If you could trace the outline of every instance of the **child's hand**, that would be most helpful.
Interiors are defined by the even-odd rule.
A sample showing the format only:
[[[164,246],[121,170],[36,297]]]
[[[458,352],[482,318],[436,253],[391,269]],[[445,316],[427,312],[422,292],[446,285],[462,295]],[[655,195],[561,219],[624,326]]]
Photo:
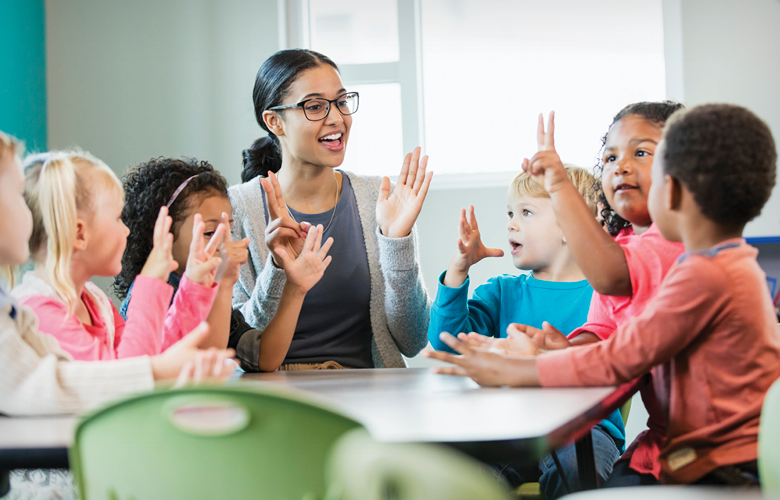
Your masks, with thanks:
[[[170,273],[174,271],[178,265],[172,256],[173,234],[169,232],[173,221],[168,215],[168,208],[164,206],[160,209],[154,228],[153,239],[153,248],[148,257],[141,271],[141,275],[157,278],[167,282]]]
[[[293,219],[288,210],[277,177],[273,172],[269,172],[267,179],[259,179],[265,192],[270,221],[265,232],[265,242],[272,255],[273,263],[278,267],[283,267],[280,262],[278,250],[283,249],[294,259],[301,253],[307,233],[311,226],[308,222],[298,223]]]
[[[224,240],[220,250],[220,254],[223,259],[228,259],[227,267],[220,280],[222,285],[231,288],[238,280],[241,266],[247,262],[248,258],[248,248],[250,241],[248,237],[238,241],[232,241],[231,232],[226,229],[230,227],[228,214],[223,212],[222,217],[222,223],[225,227]]]
[[[471,346],[483,349],[510,357],[536,356],[541,353],[540,348],[526,335],[521,333],[504,338],[498,338],[490,337],[473,332],[468,334],[462,333],[458,334],[458,339]]]
[[[457,251],[451,260],[443,281],[445,286],[456,288],[462,285],[468,274],[470,267],[485,258],[494,257],[501,257],[505,254],[502,249],[488,248],[482,243],[473,205],[469,205],[469,217],[467,221],[465,209],[461,209],[458,231],[459,237],[457,244]]]
[[[543,322],[543,328],[539,329],[531,326],[514,323],[510,324],[507,329],[507,335],[512,338],[524,338],[529,339],[539,350],[558,350],[568,348],[571,344],[567,337],[547,322]]]
[[[522,165],[523,170],[530,175],[551,194],[559,190],[566,182],[570,182],[565,172],[563,164],[555,149],[554,140],[554,111],[549,114],[547,131],[545,133],[543,114],[539,114],[537,134],[538,151],[530,160],[524,159]]]
[[[227,232],[227,228],[224,224],[220,223],[210,240],[208,246],[204,246],[204,236],[205,224],[203,223],[201,214],[197,213],[194,217],[192,239],[186,266],[185,275],[189,280],[211,288],[214,282],[217,269],[222,261],[218,254],[218,250],[222,242],[224,234]]]
[[[324,230],[322,225],[319,225],[308,232],[302,251],[294,260],[284,249],[279,249],[279,254],[288,282],[296,287],[300,293],[306,293],[320,280],[333,257],[326,255],[334,240],[330,237],[322,246],[321,242]]]
[[[235,373],[237,366],[230,358],[227,351],[219,351],[214,348],[203,351],[199,351],[193,360],[185,363],[181,370],[173,388],[178,388],[190,385],[198,385],[204,382],[213,383],[218,383],[223,382]]]
[[[173,379],[180,376],[183,369],[192,370],[193,375],[199,362],[201,365],[201,377],[203,373],[212,375],[218,371],[218,376],[224,375],[223,368],[216,367],[217,361],[223,364],[225,359],[232,359],[235,354],[234,349],[218,350],[213,351],[217,354],[198,361],[199,356],[204,356],[206,352],[198,347],[207,339],[209,331],[208,323],[203,322],[183,338],[161,354],[151,358],[152,373],[155,380]],[[194,363],[193,368],[187,368],[187,363]]]
[[[435,359],[457,365],[453,367],[438,367],[433,369],[434,373],[459,376],[468,376],[480,385],[485,386],[538,386],[539,384],[534,358],[517,358],[509,357],[483,349],[471,346],[459,340],[444,331],[440,336],[441,340],[461,356],[435,351],[421,351],[424,357]]]

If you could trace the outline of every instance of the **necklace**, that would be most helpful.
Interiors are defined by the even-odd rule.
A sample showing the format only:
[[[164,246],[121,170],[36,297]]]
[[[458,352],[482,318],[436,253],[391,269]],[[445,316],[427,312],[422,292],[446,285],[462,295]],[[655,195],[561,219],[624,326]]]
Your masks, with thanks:
[[[338,182],[336,182],[336,186],[334,206],[332,210],[332,214],[329,222],[327,226],[323,229],[323,234],[328,230],[334,219],[336,207],[338,200],[339,191]],[[289,207],[286,204],[286,208],[291,218],[297,223],[298,222],[293,215]],[[334,179],[335,181],[335,176]]]

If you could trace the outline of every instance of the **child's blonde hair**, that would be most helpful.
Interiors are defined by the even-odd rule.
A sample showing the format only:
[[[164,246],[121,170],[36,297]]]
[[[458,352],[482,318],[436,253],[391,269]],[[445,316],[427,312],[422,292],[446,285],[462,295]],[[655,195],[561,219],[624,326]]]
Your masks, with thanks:
[[[598,180],[586,169],[570,164],[564,164],[564,168],[568,177],[575,186],[584,199],[587,205],[595,217],[598,209],[598,198],[594,187]],[[549,198],[550,196],[543,186],[536,182],[530,175],[525,172],[520,172],[513,180],[510,187],[518,196],[522,196],[542,198]]]
[[[80,212],[88,217],[94,215],[94,199],[103,193],[124,197],[124,191],[118,178],[106,164],[87,152],[75,151],[62,151],[35,155],[25,160],[25,199],[33,217],[33,231],[30,241],[30,253],[34,260],[40,260],[45,249],[45,267],[51,285],[72,312],[79,300],[70,273],[70,267],[77,228],[77,220]]]

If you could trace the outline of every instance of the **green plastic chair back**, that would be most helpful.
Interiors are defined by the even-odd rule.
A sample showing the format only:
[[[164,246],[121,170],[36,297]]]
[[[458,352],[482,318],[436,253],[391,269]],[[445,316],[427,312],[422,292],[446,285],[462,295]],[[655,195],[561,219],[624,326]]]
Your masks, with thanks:
[[[327,500],[504,500],[512,498],[504,486],[486,466],[455,450],[442,445],[376,443],[362,428],[345,434],[334,447],[326,467],[328,486]]]
[[[767,393],[763,404],[760,422],[758,444],[758,466],[762,489],[765,494],[780,497],[780,378],[772,385]]]
[[[620,410],[621,417],[625,426],[627,423],[632,403],[632,398],[634,397],[630,398],[621,406],[619,410]]]
[[[115,500],[182,499],[238,499],[313,500],[322,498],[325,492],[324,465],[329,451],[340,436],[347,431],[361,427],[359,423],[297,393],[275,388],[217,387],[196,387],[175,390],[152,392],[115,403],[88,416],[78,424],[70,454],[70,462],[82,500],[107,499]]]

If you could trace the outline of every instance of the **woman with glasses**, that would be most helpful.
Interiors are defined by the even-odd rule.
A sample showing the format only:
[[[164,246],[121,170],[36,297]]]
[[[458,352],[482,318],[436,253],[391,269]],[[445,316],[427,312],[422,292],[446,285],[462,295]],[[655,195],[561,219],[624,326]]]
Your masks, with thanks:
[[[359,110],[359,94],[344,87],[337,65],[324,55],[309,50],[295,49],[279,51],[263,63],[257,74],[253,95],[256,121],[267,134],[244,151],[242,183],[229,189],[234,212],[234,238],[250,237],[249,258],[234,289],[233,307],[238,307],[255,330],[248,331],[238,342],[239,357],[258,361],[251,369],[262,371],[306,369],[405,367],[402,355],[412,357],[425,347],[430,305],[420,269],[414,225],[422,207],[433,173],[426,173],[427,157],[420,158],[420,148],[405,157],[397,183],[393,188],[388,178],[361,176],[336,169],[342,164],[349,139],[353,114]],[[277,310],[285,283],[283,261],[300,253],[309,228],[323,225],[324,239],[333,238],[332,261],[321,280],[301,300],[301,307],[293,335],[262,334]]]

